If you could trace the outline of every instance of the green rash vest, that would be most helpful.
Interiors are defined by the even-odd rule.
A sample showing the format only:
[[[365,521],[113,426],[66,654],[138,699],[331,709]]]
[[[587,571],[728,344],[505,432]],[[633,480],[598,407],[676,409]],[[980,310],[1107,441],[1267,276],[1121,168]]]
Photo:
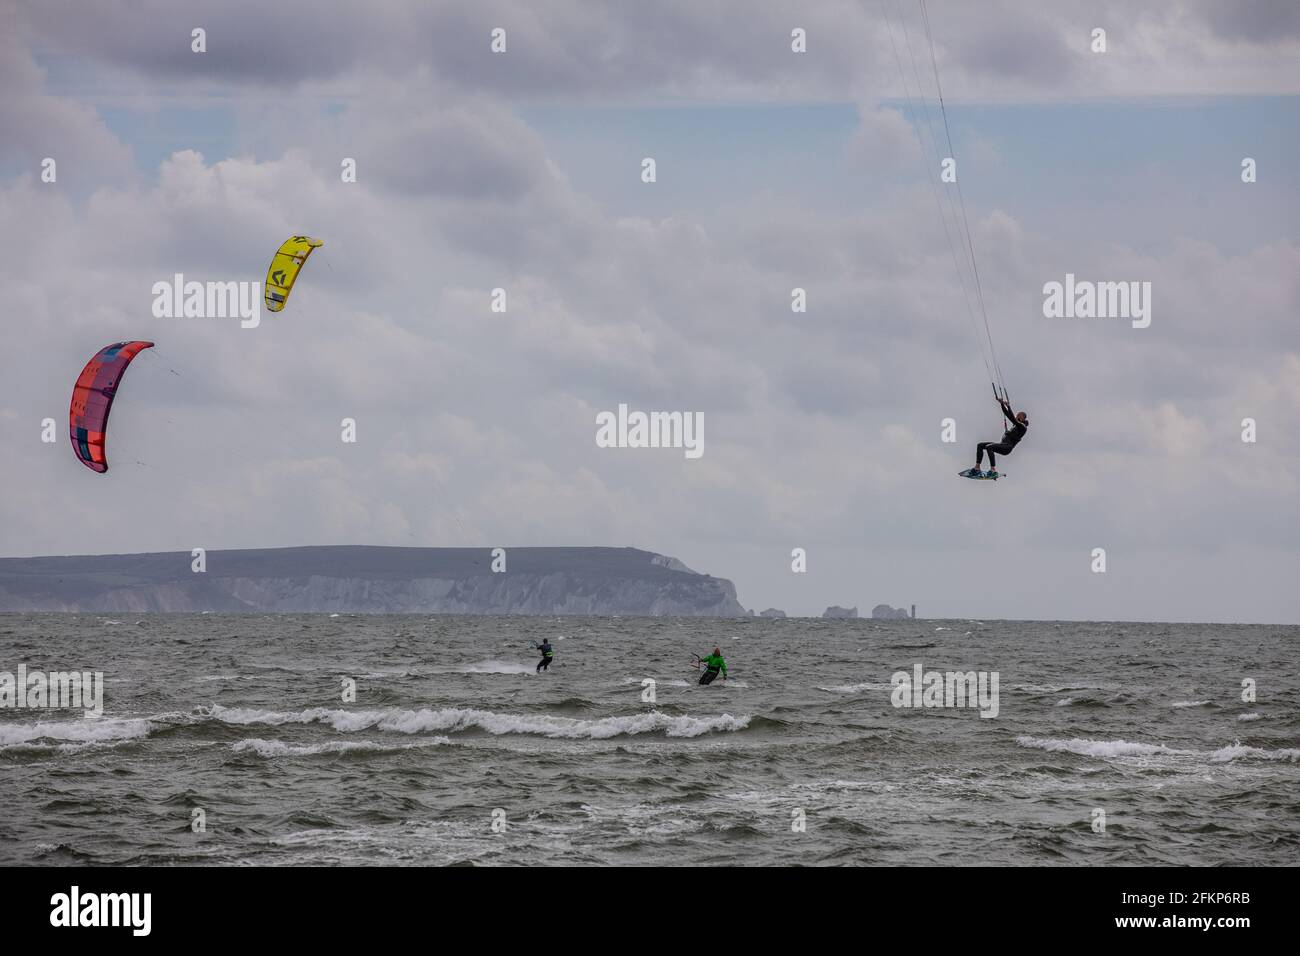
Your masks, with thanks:
[[[700,659],[707,669],[714,670],[720,669],[725,677],[727,673],[727,666],[724,658],[720,655],[714,655],[710,654],[701,657]]]

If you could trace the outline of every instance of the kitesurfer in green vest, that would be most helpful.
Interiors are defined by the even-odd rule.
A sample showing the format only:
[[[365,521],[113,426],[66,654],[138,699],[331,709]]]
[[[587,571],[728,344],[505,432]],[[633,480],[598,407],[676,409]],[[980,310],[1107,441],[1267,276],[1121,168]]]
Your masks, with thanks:
[[[705,669],[699,680],[699,685],[708,685],[715,679],[720,670],[725,681],[727,677],[727,666],[719,647],[714,647],[712,654],[700,656],[700,663],[704,665]]]
[[[542,655],[536,667],[536,672],[539,673],[544,669],[548,669],[554,655],[554,650],[548,639],[544,639],[538,648]]]

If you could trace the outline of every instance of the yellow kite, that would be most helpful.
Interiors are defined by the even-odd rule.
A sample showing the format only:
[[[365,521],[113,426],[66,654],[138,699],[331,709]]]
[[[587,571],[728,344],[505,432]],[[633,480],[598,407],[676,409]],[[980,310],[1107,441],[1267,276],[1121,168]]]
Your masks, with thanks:
[[[264,300],[268,311],[279,312],[284,308],[289,294],[304,263],[313,250],[324,243],[320,240],[305,236],[293,236],[284,242],[276,253],[268,270],[264,292]]]

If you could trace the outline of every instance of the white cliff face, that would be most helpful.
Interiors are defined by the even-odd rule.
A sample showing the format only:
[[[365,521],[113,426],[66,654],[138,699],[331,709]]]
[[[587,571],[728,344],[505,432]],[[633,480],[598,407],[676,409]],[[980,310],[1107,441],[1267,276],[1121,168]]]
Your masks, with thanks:
[[[591,581],[573,573],[525,574],[498,577],[432,578],[391,581],[328,577],[252,579],[244,578],[218,579],[216,587],[251,610],[279,612],[426,613],[463,614],[611,615],[671,616],[676,615],[733,616],[740,613],[732,583],[712,578],[694,582],[664,584],[633,579]],[[180,611],[205,609],[184,600],[157,610]],[[160,592],[160,598],[173,598],[172,592]]]
[[[674,559],[630,549],[511,549],[507,573],[492,573],[487,549],[304,548],[259,552],[210,552],[205,574],[188,573],[189,555],[130,555],[81,558],[0,559],[0,610],[155,612],[239,611],[288,612],[678,616],[748,616],[729,580],[693,573]]]

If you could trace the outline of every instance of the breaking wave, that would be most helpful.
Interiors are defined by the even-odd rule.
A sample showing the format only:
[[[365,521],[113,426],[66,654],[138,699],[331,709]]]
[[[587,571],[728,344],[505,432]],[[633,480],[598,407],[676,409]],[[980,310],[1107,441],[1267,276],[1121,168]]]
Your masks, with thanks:
[[[1300,760],[1300,749],[1287,748],[1275,750],[1246,746],[1238,743],[1212,751],[1202,751],[1172,748],[1162,744],[1145,744],[1120,740],[1102,741],[1075,738],[1067,740],[1021,736],[1016,738],[1018,744],[1025,747],[1057,752],[1069,752],[1084,756],[1107,758],[1142,756],[1196,757],[1205,759],[1212,763],[1226,763],[1239,759],[1276,760],[1295,761]]]
[[[394,709],[359,711],[313,707],[296,713],[213,705],[211,716],[225,723],[240,725],[262,724],[269,725],[324,723],[341,732],[353,732],[373,728],[380,730],[411,734],[436,731],[459,732],[477,728],[495,735],[528,734],[571,739],[606,739],[620,736],[660,732],[669,737],[694,737],[716,731],[739,731],[749,726],[752,717],[726,714],[708,717],[674,716],[655,711],[632,715],[590,719],[542,715],[506,714],[475,709],[455,708],[410,710]]]
[[[247,738],[233,744],[232,749],[237,752],[251,751],[264,758],[289,757],[356,752],[381,753],[448,744],[453,742],[447,737],[440,736],[418,742],[399,744],[389,744],[378,742],[333,741],[315,744],[290,744],[283,741]]]
[[[0,723],[0,748],[42,742],[105,743],[145,737],[154,729],[153,723],[147,719],[102,718],[28,723]]]

